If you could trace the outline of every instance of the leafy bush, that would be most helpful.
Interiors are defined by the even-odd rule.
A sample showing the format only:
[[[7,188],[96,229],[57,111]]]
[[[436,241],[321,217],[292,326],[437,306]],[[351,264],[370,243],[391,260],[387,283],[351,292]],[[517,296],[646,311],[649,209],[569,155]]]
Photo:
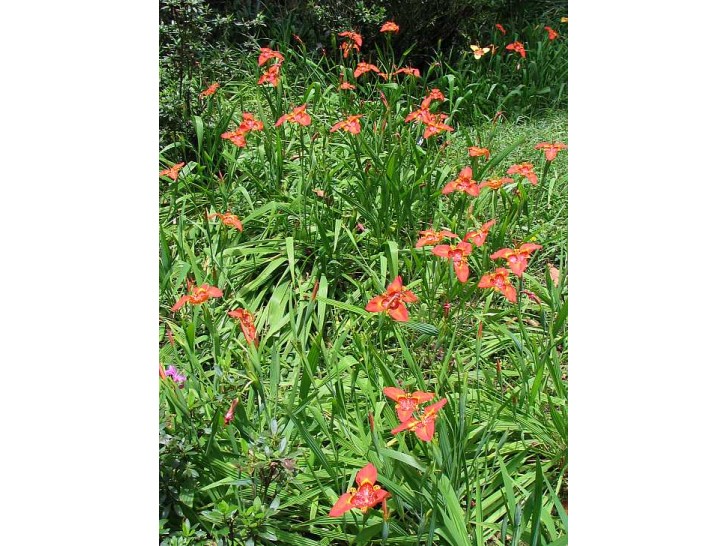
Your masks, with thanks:
[[[262,14],[235,20],[235,14],[216,11],[206,0],[160,0],[160,38],[159,42],[160,62],[160,143],[174,141],[179,134],[190,135],[192,128],[188,121],[198,108],[198,93],[213,82],[233,78],[240,51],[256,49],[254,39],[255,30],[262,24]]]

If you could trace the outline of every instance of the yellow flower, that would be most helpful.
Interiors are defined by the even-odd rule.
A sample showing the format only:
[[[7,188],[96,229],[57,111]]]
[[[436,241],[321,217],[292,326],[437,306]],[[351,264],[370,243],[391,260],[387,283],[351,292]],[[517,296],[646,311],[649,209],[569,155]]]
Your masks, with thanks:
[[[482,48],[478,45],[470,45],[470,47],[473,52],[475,59],[477,60],[490,51],[490,48]]]

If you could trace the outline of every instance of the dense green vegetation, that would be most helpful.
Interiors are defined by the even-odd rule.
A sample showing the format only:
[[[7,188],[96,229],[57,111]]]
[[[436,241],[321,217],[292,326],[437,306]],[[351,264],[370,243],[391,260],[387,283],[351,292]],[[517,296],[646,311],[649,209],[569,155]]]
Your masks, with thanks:
[[[562,545],[567,543],[567,359],[568,355],[567,150],[552,156],[538,143],[566,143],[567,28],[565,7],[548,5],[544,8],[499,21],[473,17],[463,30],[416,48],[427,27],[411,29],[414,41],[408,43],[405,22],[417,19],[411,2],[396,3],[402,18],[372,2],[355,10],[288,10],[286,16],[247,5],[247,18],[234,18],[224,4],[174,0],[161,3],[160,142],[160,542],[167,544],[335,544]],[[389,494],[385,502],[331,516],[350,488],[367,489],[355,476],[370,463],[377,469],[377,485]],[[387,387],[433,394],[409,419],[401,419]],[[382,23],[393,18],[400,32],[379,33]],[[313,28],[300,12],[331,26]],[[427,414],[428,406],[442,400],[438,413]],[[401,421],[407,430],[391,434]]]

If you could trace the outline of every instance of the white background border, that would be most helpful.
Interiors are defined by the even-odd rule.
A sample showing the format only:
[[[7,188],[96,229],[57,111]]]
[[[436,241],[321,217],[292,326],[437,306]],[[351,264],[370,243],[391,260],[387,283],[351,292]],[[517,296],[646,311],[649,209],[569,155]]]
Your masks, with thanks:
[[[570,544],[720,544],[728,479],[724,461],[727,374],[725,256],[726,157],[725,6],[707,2],[613,3],[571,2],[569,17],[570,397]],[[2,234],[3,392],[0,401],[3,429],[2,542],[98,544],[152,544],[158,542],[157,343],[158,4],[137,0],[123,3],[59,2],[8,3],[3,9],[2,160]]]

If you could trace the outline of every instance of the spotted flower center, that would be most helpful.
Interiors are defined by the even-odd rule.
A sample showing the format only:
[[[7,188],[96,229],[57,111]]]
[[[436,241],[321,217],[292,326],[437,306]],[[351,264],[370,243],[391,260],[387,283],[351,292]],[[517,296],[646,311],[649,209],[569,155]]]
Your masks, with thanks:
[[[190,300],[193,304],[197,304],[205,302],[209,297],[208,290],[201,287],[196,288],[194,293],[190,295]]]
[[[409,411],[414,411],[418,405],[416,401],[409,395],[398,399],[397,407],[402,410]]]
[[[350,503],[363,511],[365,511],[376,503],[376,491],[381,488],[379,486],[366,482],[361,485],[357,491],[353,496]]]
[[[400,305],[400,301],[401,293],[393,293],[395,294],[390,294],[384,297],[382,301],[382,306],[387,309],[395,308]]]

